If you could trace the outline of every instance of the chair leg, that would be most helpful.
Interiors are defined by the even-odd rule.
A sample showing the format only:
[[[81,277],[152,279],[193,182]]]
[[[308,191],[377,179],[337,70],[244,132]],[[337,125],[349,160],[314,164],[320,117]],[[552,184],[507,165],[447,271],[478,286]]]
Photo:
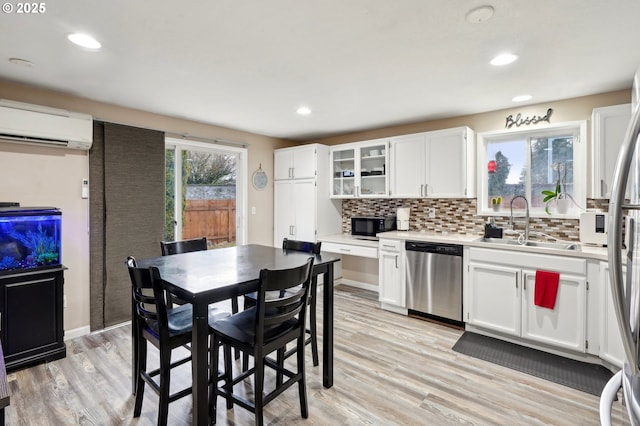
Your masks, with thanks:
[[[314,367],[319,365],[317,333],[316,309],[317,291],[317,278],[318,277],[314,276],[312,282],[312,292],[310,306],[310,330],[311,338],[312,358]]]
[[[159,376],[160,384],[159,405],[158,416],[158,426],[166,426],[167,424],[169,403],[170,387],[170,374],[171,354],[171,350],[166,348],[160,351],[160,372]]]
[[[297,367],[298,371],[301,375],[298,383],[299,389],[299,394],[301,410],[301,414],[302,418],[308,418],[308,407],[306,389],[306,384],[305,363],[304,359],[305,351],[305,335],[304,334],[298,339],[297,348],[297,361],[298,365]]]
[[[264,401],[263,403],[264,391],[264,355],[254,357],[255,366],[254,379],[254,390],[255,422],[255,426],[263,426],[264,421],[263,417]]]
[[[243,353],[242,358],[242,370],[243,372],[248,370],[249,356],[247,353]]]
[[[210,424],[216,424],[217,395],[218,377],[219,351],[218,341],[213,334],[210,339],[210,346],[209,344],[210,352],[210,367],[209,369],[210,373],[209,396],[209,408]]]
[[[144,380],[143,380],[141,375],[141,371],[146,371],[147,351],[147,341],[140,336],[138,343],[137,367],[133,367],[137,369],[137,373],[135,389],[135,397],[134,412],[133,417],[135,418],[140,416],[142,406],[145,384]]]
[[[235,314],[239,312],[238,297],[233,297],[232,300],[232,313]],[[236,348],[235,351],[235,357],[234,357],[237,361],[240,357],[240,350]]]
[[[229,345],[223,345],[224,361],[224,378],[225,384],[229,393],[233,393],[233,385],[231,384],[233,379],[232,369],[231,348]],[[226,407],[228,410],[233,408],[233,400],[229,397],[226,402]]]
[[[276,360],[277,364],[280,368],[284,368],[284,355],[286,347],[284,347],[277,350],[277,356]],[[283,382],[283,374],[281,371],[277,371],[276,374],[276,387],[278,387],[282,386]]]

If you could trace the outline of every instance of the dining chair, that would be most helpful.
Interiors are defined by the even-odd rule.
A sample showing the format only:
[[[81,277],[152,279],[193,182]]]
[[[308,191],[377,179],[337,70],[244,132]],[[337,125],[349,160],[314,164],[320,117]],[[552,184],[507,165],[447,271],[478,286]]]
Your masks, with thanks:
[[[191,252],[208,250],[207,238],[204,235],[203,237],[191,239],[174,241],[161,241],[160,245],[162,254],[164,256]],[[238,298],[234,296],[231,300],[232,304],[232,313],[237,313],[239,309]],[[170,303],[184,304],[185,302],[180,300],[174,296],[170,295]]]
[[[305,373],[305,332],[308,301],[314,258],[310,256],[306,263],[296,268],[275,270],[264,269],[260,271],[257,305],[234,315],[220,320],[212,324],[213,334],[213,345],[219,344],[240,349],[244,353],[251,353],[255,359],[253,368],[241,371],[236,377],[232,377],[231,359],[225,351],[223,383],[211,380],[210,401],[213,421],[215,424],[215,413],[218,395],[225,397],[227,409],[231,409],[236,404],[255,413],[255,425],[263,425],[263,410],[266,405],[291,386],[297,383],[302,418],[308,418]],[[296,371],[285,368],[283,364],[270,359],[267,355],[275,351],[281,356],[285,351],[287,343],[295,341],[297,358]],[[234,387],[253,375],[253,401],[235,393]],[[277,375],[287,376],[284,382],[276,380],[274,388],[265,394],[265,366],[275,370]],[[211,367],[218,365],[219,351],[211,351]]]
[[[309,314],[309,328],[305,330],[309,336],[305,342],[306,345],[311,344],[313,365],[318,367],[319,363],[317,336],[316,304],[317,296],[317,276],[313,276],[311,284],[309,300],[310,309]],[[282,247],[285,250],[299,251],[318,255],[321,250],[321,242],[310,242],[298,240],[291,240],[284,237]],[[256,305],[256,292],[244,295],[244,310]],[[248,367],[248,354],[243,355],[243,368],[245,371]],[[284,354],[285,359],[289,357],[295,353],[295,347]]]
[[[141,413],[145,384],[149,385],[159,396],[158,425],[167,425],[169,403],[192,393],[192,386],[170,394],[170,385],[171,369],[191,361],[191,354],[172,362],[172,350],[192,342],[192,306],[187,304],[171,309],[167,308],[166,295],[158,269],[154,267],[148,268],[137,268],[135,257],[129,256],[126,261],[132,286],[133,367],[135,403],[133,417],[139,417]],[[147,341],[158,349],[160,357],[159,368],[147,372]],[[209,325],[216,321],[230,316],[230,314],[210,305],[208,313]],[[219,380],[223,376],[218,374],[213,380]],[[228,347],[223,350],[230,355],[230,351]]]

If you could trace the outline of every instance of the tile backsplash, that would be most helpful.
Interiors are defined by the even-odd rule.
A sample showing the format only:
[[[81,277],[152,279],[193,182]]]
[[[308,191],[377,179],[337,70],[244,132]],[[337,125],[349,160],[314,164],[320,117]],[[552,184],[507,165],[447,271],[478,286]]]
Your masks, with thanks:
[[[411,207],[410,231],[419,231],[423,230],[440,233],[476,234],[481,237],[487,217],[476,215],[476,199],[359,199],[355,200],[344,200],[342,206],[342,228],[344,233],[351,233],[350,217],[355,216],[382,216],[395,215],[397,207]],[[543,232],[554,238],[572,241],[579,241],[579,220],[562,218],[530,218],[530,230]],[[588,209],[597,208],[606,211],[608,207],[608,200],[588,199],[587,204]],[[507,209],[505,216],[492,216],[497,226],[508,228],[509,214]],[[427,218],[427,208],[435,208],[435,218]],[[515,229],[523,229],[523,219],[519,218],[515,221]]]

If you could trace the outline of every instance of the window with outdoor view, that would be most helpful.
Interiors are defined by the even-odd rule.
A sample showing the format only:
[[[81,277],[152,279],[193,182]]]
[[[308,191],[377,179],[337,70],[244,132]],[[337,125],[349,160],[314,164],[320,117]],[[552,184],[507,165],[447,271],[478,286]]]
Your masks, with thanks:
[[[584,207],[586,200],[586,149],[583,136],[587,124],[581,122],[538,129],[485,133],[478,135],[480,147],[478,158],[480,186],[478,202],[478,213],[498,213],[504,215],[510,213],[512,200],[518,195],[526,196],[532,215],[576,215]],[[525,201],[519,198],[513,201],[513,210],[521,210],[525,208]]]

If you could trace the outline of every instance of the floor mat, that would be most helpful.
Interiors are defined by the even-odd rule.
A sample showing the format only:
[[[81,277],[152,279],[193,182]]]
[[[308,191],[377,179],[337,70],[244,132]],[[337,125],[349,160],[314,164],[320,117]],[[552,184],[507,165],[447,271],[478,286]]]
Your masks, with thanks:
[[[516,370],[598,396],[613,374],[606,368],[602,366],[573,360],[556,355],[493,338],[469,332],[465,332],[453,347],[454,351]]]

